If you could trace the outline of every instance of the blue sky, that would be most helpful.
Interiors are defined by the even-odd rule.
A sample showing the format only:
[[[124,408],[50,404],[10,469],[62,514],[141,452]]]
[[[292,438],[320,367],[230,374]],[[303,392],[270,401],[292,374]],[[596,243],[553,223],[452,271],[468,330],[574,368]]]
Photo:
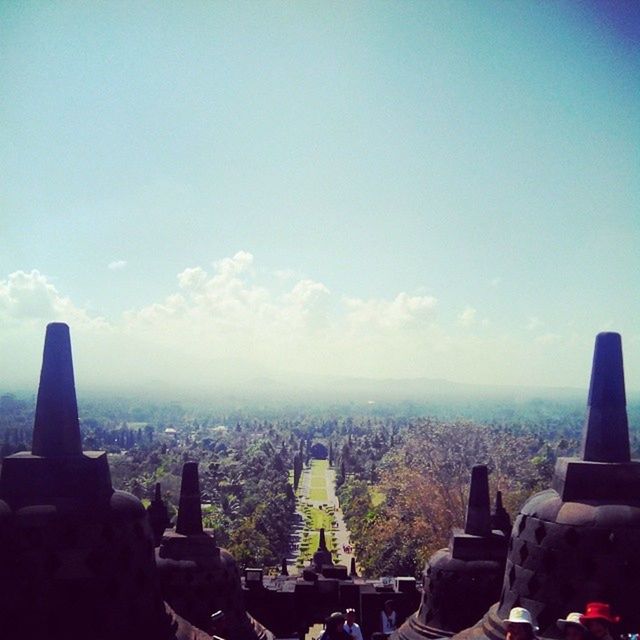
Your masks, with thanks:
[[[639,11],[633,3],[434,2],[374,3],[25,3],[2,3],[0,11],[0,356],[10,379],[27,380],[37,370],[42,328],[51,319],[68,319],[80,345],[79,367],[90,377],[99,358],[105,379],[155,377],[162,362],[186,385],[190,376],[243,375],[253,371],[393,377],[442,377],[467,382],[586,386],[594,333],[607,328],[623,333],[629,387],[640,388],[640,194]]]

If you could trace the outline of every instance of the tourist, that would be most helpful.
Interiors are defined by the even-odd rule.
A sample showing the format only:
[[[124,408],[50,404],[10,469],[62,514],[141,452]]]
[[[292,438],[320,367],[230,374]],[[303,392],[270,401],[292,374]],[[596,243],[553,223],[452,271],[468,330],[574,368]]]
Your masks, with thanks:
[[[570,612],[565,619],[558,619],[557,624],[563,635],[564,640],[589,640],[589,633],[587,629],[581,622],[581,614],[576,612]]]
[[[585,613],[580,616],[580,621],[588,630],[595,640],[614,640],[614,628],[620,621],[620,617],[612,615],[610,605],[606,603],[597,602],[587,603]]]
[[[506,640],[533,640],[536,636],[536,632],[538,631],[538,627],[534,625],[531,613],[526,609],[522,607],[515,607],[510,610],[509,618],[503,621],[506,625]]]
[[[325,630],[318,640],[349,640],[349,637],[344,629],[345,619],[344,615],[340,612],[334,612],[326,619],[325,626]]]
[[[343,627],[348,636],[354,640],[363,640],[362,632],[359,625],[355,621],[356,616],[356,612],[354,608],[346,608],[346,620]]]
[[[384,604],[383,610],[381,612],[381,630],[384,635],[387,636],[391,635],[397,628],[397,615],[395,610],[393,600],[387,600]]]

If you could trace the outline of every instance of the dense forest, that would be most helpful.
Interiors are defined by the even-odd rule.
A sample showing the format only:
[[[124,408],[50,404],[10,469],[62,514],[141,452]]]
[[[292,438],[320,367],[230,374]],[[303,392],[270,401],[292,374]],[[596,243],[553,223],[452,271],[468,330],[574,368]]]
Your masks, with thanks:
[[[207,408],[119,399],[90,399],[80,402],[82,438],[85,450],[107,450],[114,485],[147,501],[156,482],[161,482],[163,495],[173,514],[178,501],[181,467],[185,461],[199,461],[205,525],[215,531],[219,544],[228,548],[243,566],[276,566],[287,553],[296,516],[295,486],[302,466],[321,451],[335,468],[338,493],[360,566],[365,575],[418,575],[430,553],[446,544],[452,527],[463,525],[470,467],[478,462],[489,465],[492,490],[501,490],[512,516],[530,493],[547,487],[558,456],[577,454],[585,409],[576,403],[535,400],[513,405],[483,403],[467,407],[464,416],[455,415],[464,405],[440,406],[434,417],[411,416],[407,406],[393,414],[390,407],[378,407],[359,417],[350,407],[340,412],[327,410],[283,411],[281,415],[261,415],[258,420],[243,413],[219,415]],[[2,457],[30,448],[34,400],[7,394],[0,396],[0,442]],[[633,451],[637,454],[640,405],[633,402],[629,408]]]

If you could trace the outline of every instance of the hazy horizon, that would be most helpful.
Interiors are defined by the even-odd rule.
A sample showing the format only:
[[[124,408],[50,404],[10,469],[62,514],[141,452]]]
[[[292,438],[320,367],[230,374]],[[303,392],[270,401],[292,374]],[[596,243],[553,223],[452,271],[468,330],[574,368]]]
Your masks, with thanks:
[[[0,388],[36,388],[46,322],[59,320],[71,325],[77,384],[85,388],[137,388],[156,384],[175,389],[238,388],[253,379],[326,388],[330,380],[443,380],[468,385],[587,389],[595,334],[608,329],[622,333],[628,389],[640,390],[640,153],[640,6],[636,3],[467,3],[338,3],[43,4],[27,2],[0,6],[0,168]]]

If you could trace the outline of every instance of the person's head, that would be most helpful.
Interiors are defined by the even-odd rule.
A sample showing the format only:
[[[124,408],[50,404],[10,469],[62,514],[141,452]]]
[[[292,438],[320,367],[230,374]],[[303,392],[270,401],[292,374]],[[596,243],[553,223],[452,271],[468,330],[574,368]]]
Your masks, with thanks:
[[[606,603],[593,602],[587,604],[584,614],[580,616],[580,621],[588,630],[591,635],[597,640],[601,640],[611,633],[611,628],[620,621],[620,617],[612,615],[610,605]]]
[[[390,615],[394,610],[394,604],[392,600],[386,600],[384,604],[384,610],[387,615]]]
[[[557,620],[557,624],[561,631],[565,640],[587,640],[587,628],[580,622],[581,614],[576,612],[570,612],[566,618]]]
[[[326,623],[326,629],[331,632],[341,628],[344,624],[345,618],[341,612],[334,612],[327,618]]]
[[[510,610],[509,618],[503,621],[506,625],[506,640],[532,640],[535,636],[537,629],[533,622],[531,614],[527,609],[520,607],[516,607]]]
[[[346,621],[350,626],[354,623],[356,618],[356,614],[355,609],[351,608],[347,608],[346,611]]]
[[[585,624],[591,634],[598,640],[605,638],[606,636],[610,634],[610,624],[606,620],[600,619],[593,619],[585,621]]]

